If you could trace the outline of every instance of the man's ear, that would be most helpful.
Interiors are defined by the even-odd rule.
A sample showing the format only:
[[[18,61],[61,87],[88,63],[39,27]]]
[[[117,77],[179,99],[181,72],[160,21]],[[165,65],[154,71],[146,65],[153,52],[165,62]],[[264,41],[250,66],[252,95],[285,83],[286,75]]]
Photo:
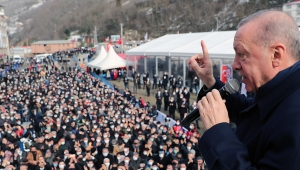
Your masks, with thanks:
[[[280,43],[277,43],[272,46],[272,63],[273,67],[277,67],[281,66],[283,61],[285,60],[286,56],[286,48],[284,44]]]

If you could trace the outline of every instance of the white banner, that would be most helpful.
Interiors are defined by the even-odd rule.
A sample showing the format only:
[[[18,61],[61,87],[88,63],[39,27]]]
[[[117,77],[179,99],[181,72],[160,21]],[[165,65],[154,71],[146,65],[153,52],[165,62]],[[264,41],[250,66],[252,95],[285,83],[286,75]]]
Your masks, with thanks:
[[[167,116],[163,113],[157,110],[158,114],[157,118],[156,116],[156,121],[160,121],[161,123],[165,123],[165,120]],[[174,119],[170,118],[170,122],[172,127],[176,124],[176,121]],[[182,127],[184,131],[184,132],[189,131],[187,129],[182,126]]]

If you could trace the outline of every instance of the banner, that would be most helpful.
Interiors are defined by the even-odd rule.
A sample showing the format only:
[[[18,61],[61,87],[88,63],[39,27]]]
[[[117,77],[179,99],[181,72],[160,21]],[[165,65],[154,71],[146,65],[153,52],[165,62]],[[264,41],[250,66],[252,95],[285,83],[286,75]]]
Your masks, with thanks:
[[[157,123],[159,120],[161,123],[165,122],[165,120],[167,116],[163,113],[157,110],[158,115],[157,115],[156,119]],[[176,121],[174,119],[170,118],[168,119],[170,119],[171,127],[173,127],[176,123]],[[186,128],[182,127],[184,132],[187,132],[188,130]]]
[[[229,64],[223,64],[221,68],[221,73],[220,77],[222,82],[226,83],[228,80],[232,78],[233,74],[232,66]]]

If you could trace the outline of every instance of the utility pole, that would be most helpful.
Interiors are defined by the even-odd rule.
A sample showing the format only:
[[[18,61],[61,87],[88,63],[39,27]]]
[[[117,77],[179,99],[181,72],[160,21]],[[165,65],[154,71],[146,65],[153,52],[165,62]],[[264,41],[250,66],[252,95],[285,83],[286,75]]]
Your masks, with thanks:
[[[56,23],[54,26],[54,39],[56,39]]]
[[[124,39],[123,38],[123,23],[119,24],[121,25],[121,40],[122,38],[121,45],[122,53],[124,53],[123,47],[123,43]]]
[[[97,26],[95,26],[94,35],[94,45],[97,45],[98,44],[97,37]]]
[[[215,18],[217,22],[216,32],[217,30],[218,32],[219,27],[218,29],[219,25],[219,23],[218,16],[215,16]]]

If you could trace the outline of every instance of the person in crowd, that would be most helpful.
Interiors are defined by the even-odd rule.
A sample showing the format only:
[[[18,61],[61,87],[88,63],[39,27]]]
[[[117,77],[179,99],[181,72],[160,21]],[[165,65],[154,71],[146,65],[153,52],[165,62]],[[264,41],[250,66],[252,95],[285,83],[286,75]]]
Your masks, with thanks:
[[[156,106],[158,111],[160,111],[161,110],[162,100],[163,95],[162,95],[160,90],[159,89],[155,96],[156,98]]]
[[[153,76],[153,82],[152,89],[157,89],[158,79],[158,75],[155,73]]]
[[[151,82],[149,78],[148,77],[145,83],[146,83],[146,88],[147,96],[149,97],[150,96]]]
[[[174,119],[175,119],[176,104],[176,102],[174,98],[174,96],[172,96],[171,98],[170,96],[169,107],[169,116]]]
[[[167,89],[166,88],[163,94],[164,102],[164,111],[168,111],[169,103],[169,99],[170,95]]]

